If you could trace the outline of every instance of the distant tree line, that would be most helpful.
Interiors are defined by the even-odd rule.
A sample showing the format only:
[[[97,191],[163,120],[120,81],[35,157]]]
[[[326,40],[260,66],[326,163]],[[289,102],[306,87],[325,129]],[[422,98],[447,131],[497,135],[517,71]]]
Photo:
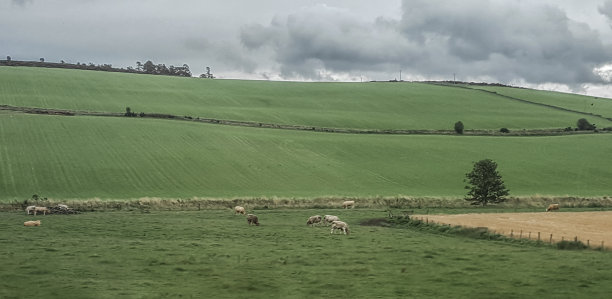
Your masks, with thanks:
[[[164,64],[154,64],[151,60],[147,60],[143,65],[140,61],[136,62],[136,68],[128,67],[131,72],[135,72],[148,74],[161,75],[178,76],[189,77],[193,76],[187,64],[183,64],[183,66],[175,66],[171,65],[168,67]]]
[[[39,61],[22,61],[14,60],[8,55],[6,60],[0,60],[0,65],[11,66],[20,66],[39,67],[56,68],[77,69],[103,71],[114,72],[135,73],[159,75],[190,77],[193,76],[187,64],[183,64],[182,66],[167,66],[164,64],[154,64],[151,60],[147,60],[144,64],[140,62],[136,62],[136,67],[129,66],[126,68],[115,68],[110,64],[101,64],[97,65],[92,63],[83,63],[77,62],[76,64],[63,62],[63,59],[60,63],[50,62],[45,62],[44,58],[40,58]],[[210,67],[206,67],[207,72],[199,77],[204,78],[215,78],[210,71]]]

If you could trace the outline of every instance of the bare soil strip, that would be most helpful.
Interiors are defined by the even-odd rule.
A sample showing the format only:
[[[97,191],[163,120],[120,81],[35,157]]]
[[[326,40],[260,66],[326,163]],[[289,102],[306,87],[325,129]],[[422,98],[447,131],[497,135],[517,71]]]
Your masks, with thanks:
[[[489,213],[446,215],[415,215],[411,218],[442,224],[458,225],[468,227],[487,227],[490,231],[517,238],[521,237],[526,239],[537,240],[539,232],[541,241],[550,242],[552,233],[552,243],[564,240],[573,241],[575,237],[582,242],[596,248],[602,246],[612,249],[612,211],[599,211],[597,212],[549,212],[527,213]]]

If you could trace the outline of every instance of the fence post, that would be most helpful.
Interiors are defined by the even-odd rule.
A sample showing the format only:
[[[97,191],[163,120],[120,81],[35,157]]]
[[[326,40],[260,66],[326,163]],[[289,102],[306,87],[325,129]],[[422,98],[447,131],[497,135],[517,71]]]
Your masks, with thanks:
[[[553,234],[551,233],[550,235],[549,244],[552,244],[552,240]]]
[[[587,247],[590,248],[590,240],[587,240]]]
[[[561,240],[563,243],[564,239],[564,236],[562,236]]]
[[[513,230],[511,230],[511,232],[510,237],[513,238]]]
[[[541,241],[540,234],[540,232],[538,232],[538,242]]]
[[[519,239],[522,239],[522,236],[523,230],[520,231]]]
[[[529,240],[531,240],[531,232],[529,232]]]
[[[575,236],[574,241],[576,244],[578,241],[577,236]]]

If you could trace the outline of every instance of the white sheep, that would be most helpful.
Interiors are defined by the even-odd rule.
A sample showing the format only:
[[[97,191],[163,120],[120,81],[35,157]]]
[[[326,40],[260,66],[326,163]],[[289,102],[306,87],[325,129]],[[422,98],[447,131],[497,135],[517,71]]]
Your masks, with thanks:
[[[26,215],[30,215],[32,211],[33,212],[35,210],[36,206],[28,206],[27,208],[26,206],[25,212],[26,210]]]
[[[333,220],[330,234],[334,234],[334,230],[341,230],[346,235],[350,234],[349,228],[347,223],[340,221],[334,221]]]
[[[24,226],[31,226],[29,227],[35,226],[39,226],[41,225],[41,221],[39,220],[35,220],[37,221],[28,221],[24,222]]]
[[[314,215],[316,216],[311,216],[307,221],[307,225],[309,225],[313,226],[318,223],[320,224],[322,220],[322,217],[319,215]]]
[[[237,206],[234,208],[235,214],[240,214],[244,215],[246,214],[245,209],[245,208],[241,206]]]
[[[345,208],[346,209],[350,207],[353,208],[355,207],[355,201],[344,201],[342,205],[344,209]]]
[[[37,215],[38,212],[43,212],[43,213],[45,216],[47,212],[51,212],[50,211],[47,207],[35,207],[34,210],[34,215]]]
[[[328,222],[329,223],[332,223],[334,221],[338,221],[340,220],[338,216],[330,215],[325,215],[323,219],[323,222],[326,226]]]

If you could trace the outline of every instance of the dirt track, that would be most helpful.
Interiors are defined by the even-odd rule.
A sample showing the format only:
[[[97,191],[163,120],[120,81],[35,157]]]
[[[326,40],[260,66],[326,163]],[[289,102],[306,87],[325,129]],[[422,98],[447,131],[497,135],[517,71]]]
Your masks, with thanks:
[[[598,247],[602,245],[602,240],[605,247],[612,248],[612,210],[603,212],[568,212],[514,213],[490,213],[447,215],[414,215],[413,218],[425,220],[432,222],[470,227],[488,227],[492,231],[509,236],[512,232],[513,237],[519,237],[522,229],[522,238],[528,238],[530,233],[533,240],[537,240],[539,231],[542,241],[549,242],[552,234],[552,242],[558,242],[562,240],[572,240],[576,237],[585,244],[589,241],[591,247]]]

